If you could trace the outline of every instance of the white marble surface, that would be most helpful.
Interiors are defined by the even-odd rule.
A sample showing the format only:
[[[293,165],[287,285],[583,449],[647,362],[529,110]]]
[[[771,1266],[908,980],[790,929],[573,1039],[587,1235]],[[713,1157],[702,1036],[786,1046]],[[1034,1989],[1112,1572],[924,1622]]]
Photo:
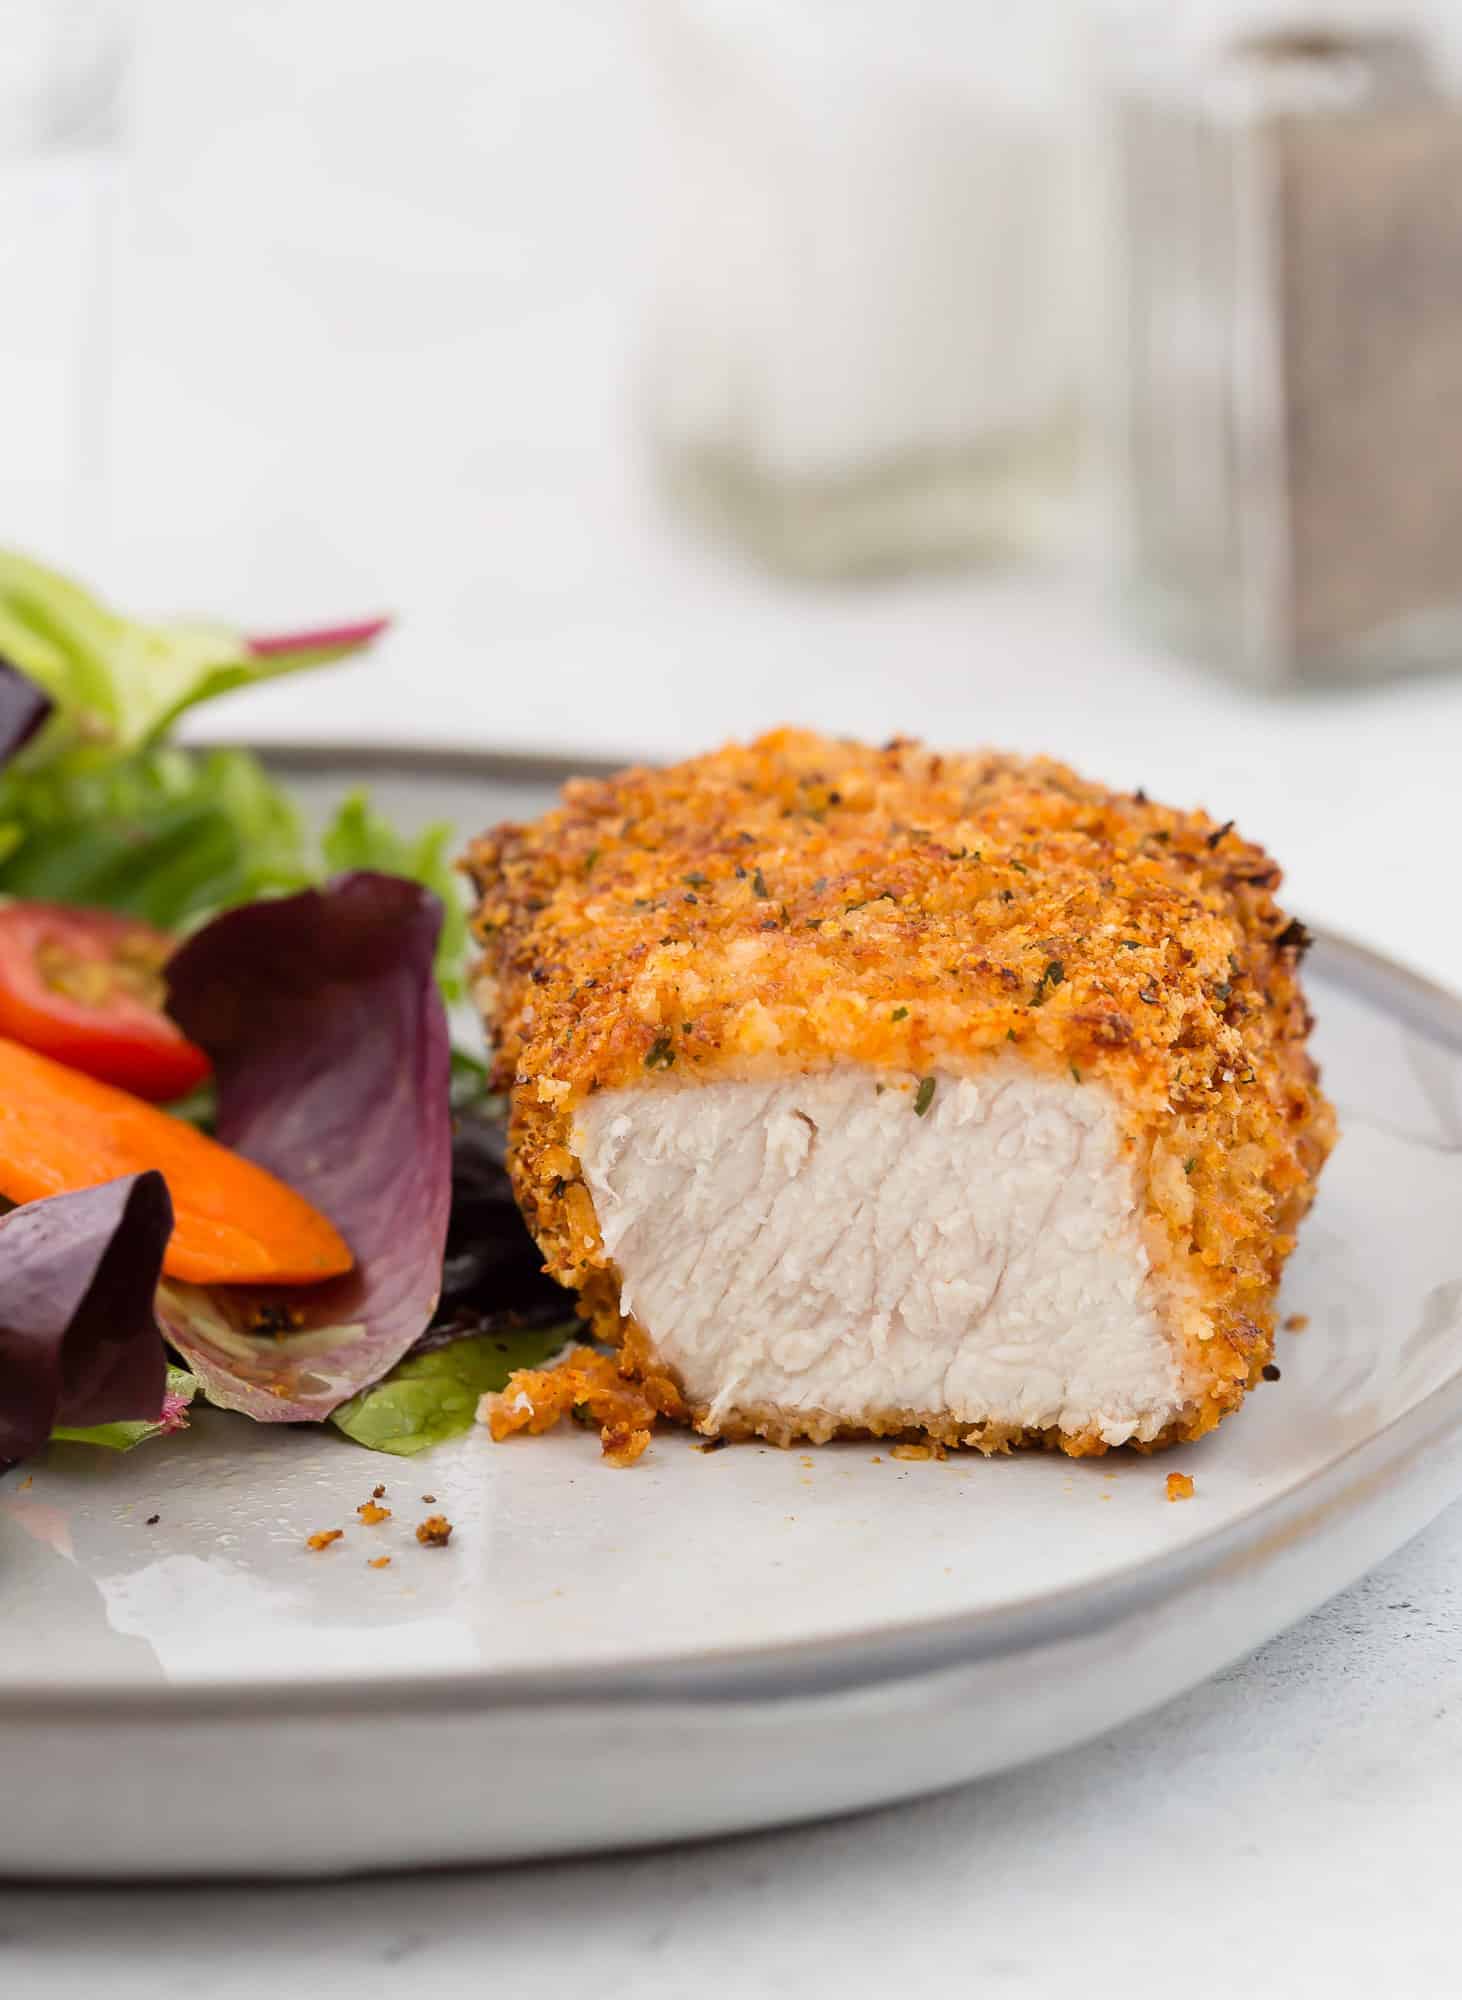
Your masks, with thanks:
[[[97,177],[119,194],[114,285],[99,293],[77,270],[94,228],[87,168],[45,197],[54,227],[4,240],[9,289],[40,279],[6,315],[21,362],[1,376],[0,531],[96,572],[137,604],[213,609],[260,623],[393,604],[404,623],[373,667],[238,702],[219,725],[237,731],[666,751],[789,716],[882,735],[896,729],[1053,748],[1117,780],[1202,798],[1275,846],[1306,909],[1462,985],[1455,830],[1462,681],[1260,703],[1122,637],[1087,594],[1034,580],[951,581],[847,598],[759,582],[664,528],[627,449],[655,170],[635,12],[559,0],[508,12],[439,0],[407,13],[331,0],[260,0],[225,12],[179,0],[140,0],[130,150]],[[1380,1573],[1222,1679],[1084,1752],[973,1790],[837,1826],[625,1861],[320,1888],[0,1893],[0,1990],[19,1996],[337,1994],[738,1994],[1006,1992],[1183,1995],[1453,1994],[1453,1861],[1462,1837],[1462,1731],[1457,1703],[1462,1510],[1455,1509]]]

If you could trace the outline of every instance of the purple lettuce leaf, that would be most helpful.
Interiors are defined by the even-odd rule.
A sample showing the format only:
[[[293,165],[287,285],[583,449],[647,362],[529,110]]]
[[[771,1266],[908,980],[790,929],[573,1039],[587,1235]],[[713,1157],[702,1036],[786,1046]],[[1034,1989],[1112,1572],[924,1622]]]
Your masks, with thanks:
[[[4,765],[33,737],[52,710],[52,701],[38,686],[6,658],[0,655],[0,766]]]
[[[0,1217],[0,1463],[22,1459],[40,1450],[55,1427],[81,1428],[127,1420],[158,1421],[163,1411],[167,1379],[165,1352],[153,1303],[174,1215],[163,1175],[147,1172],[20,1206]]]
[[[247,905],[221,915],[187,942],[168,965],[169,1011],[215,1064],[218,1139],[286,1180],[334,1222],[354,1252],[357,1268],[342,1278],[306,1288],[196,1287],[166,1280],[157,1307],[168,1339],[188,1360],[210,1401],[265,1421],[316,1421],[388,1371],[430,1323],[440,1292],[451,1189],[450,1053],[446,1015],[432,971],[442,907],[428,891],[402,878],[362,871],[290,897]]]

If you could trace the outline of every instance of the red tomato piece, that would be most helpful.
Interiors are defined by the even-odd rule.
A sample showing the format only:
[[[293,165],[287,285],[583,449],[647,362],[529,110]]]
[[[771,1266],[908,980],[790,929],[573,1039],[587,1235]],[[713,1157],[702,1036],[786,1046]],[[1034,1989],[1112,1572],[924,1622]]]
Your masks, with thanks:
[[[187,1094],[209,1075],[209,1060],[165,1014],[163,969],[176,944],[167,934],[139,920],[104,911],[17,900],[0,906],[0,1033],[70,1067],[150,1101],[166,1102]]]

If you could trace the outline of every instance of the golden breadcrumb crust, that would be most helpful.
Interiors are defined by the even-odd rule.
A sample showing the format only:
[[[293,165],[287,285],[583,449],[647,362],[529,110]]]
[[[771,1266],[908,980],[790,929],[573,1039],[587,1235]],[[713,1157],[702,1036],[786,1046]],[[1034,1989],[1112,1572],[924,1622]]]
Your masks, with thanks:
[[[479,1420],[487,1424],[495,1442],[522,1430],[534,1436],[552,1428],[565,1417],[582,1412],[580,1420],[599,1424],[603,1456],[612,1465],[623,1467],[640,1458],[648,1443],[658,1415],[683,1418],[688,1414],[676,1388],[666,1379],[629,1380],[608,1356],[591,1347],[579,1345],[546,1370],[524,1369],[514,1371],[503,1391],[484,1394],[478,1410]]]
[[[1274,1293],[1335,1129],[1304,1042],[1311,1023],[1296,973],[1307,938],[1274,901],[1280,869],[1229,825],[1094,785],[1058,763],[988,752],[947,756],[905,740],[879,750],[787,729],[672,767],[568,784],[561,807],[531,825],[503,825],[476,841],[466,859],[479,899],[473,927],[484,952],[474,987],[496,1050],[496,1081],[512,1095],[510,1168],[519,1202],[554,1277],[577,1289],[596,1336],[619,1343],[625,1372],[665,1377],[645,1330],[619,1315],[619,1285],[571,1144],[575,1107],[595,1090],[806,1072],[852,1062],[907,1077],[968,1073],[1013,1048],[1034,1065],[1110,1091],[1144,1204],[1147,1248],[1192,1398],[1158,1443],[1200,1436],[1240,1402],[1272,1352]],[[1041,1442],[1077,1455],[1105,1449],[1098,1435],[1023,1433],[902,1409],[869,1414],[865,1433],[909,1432],[990,1450]],[[813,1413],[767,1410],[719,1427],[694,1408],[700,1427],[821,1438],[846,1429]]]

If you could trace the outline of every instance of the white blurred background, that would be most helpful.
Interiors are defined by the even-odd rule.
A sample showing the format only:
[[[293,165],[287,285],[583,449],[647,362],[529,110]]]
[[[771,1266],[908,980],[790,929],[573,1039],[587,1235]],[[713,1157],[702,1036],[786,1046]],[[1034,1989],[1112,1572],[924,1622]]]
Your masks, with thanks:
[[[762,564],[667,501],[650,440],[707,397],[813,459],[830,423],[872,416],[866,382],[900,356],[902,410],[970,349],[942,355],[917,304],[967,221],[971,275],[946,269],[948,309],[989,331],[963,392],[977,413],[991,387],[1082,369],[1097,235],[1048,272],[1032,218],[1042,207],[998,118],[1038,115],[1074,148],[1087,117],[1078,80],[1099,23],[1077,0],[788,8],[659,0],[419,0],[411,8],[349,0],[6,0],[0,89],[0,535],[90,578],[135,610],[208,612],[256,629],[391,609],[400,623],[370,664],[259,691],[209,713],[214,733],[626,756],[684,753],[786,720],[879,739],[897,733],[1054,751],[1107,780],[1206,805],[1276,850],[1299,908],[1462,986],[1462,934],[1453,914],[1462,681],[1446,675],[1259,693],[1135,631],[1102,573],[1100,519],[1028,536],[1016,555],[852,580]],[[872,125],[814,178],[808,150],[776,153],[777,136],[848,102],[828,81],[853,65],[884,78],[903,65],[983,110],[968,126]],[[685,200],[738,144],[784,228],[779,279],[747,285],[726,206],[686,256]],[[678,373],[686,297],[787,371],[746,385],[704,341]],[[947,158],[985,163],[967,216],[894,199]],[[830,290],[815,223],[841,190],[870,229]],[[766,59],[750,96],[710,105],[748,50]],[[1193,9],[1194,32],[1234,10]]]

